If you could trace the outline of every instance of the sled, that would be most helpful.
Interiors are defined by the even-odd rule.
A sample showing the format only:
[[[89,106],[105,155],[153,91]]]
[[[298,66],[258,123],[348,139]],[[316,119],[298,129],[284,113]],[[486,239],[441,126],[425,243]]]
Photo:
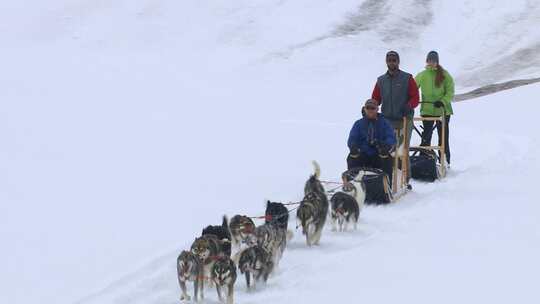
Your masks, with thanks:
[[[423,153],[428,154],[435,155],[436,159],[438,163],[436,161],[436,167],[437,179],[441,179],[445,177],[448,169],[445,152],[446,150],[445,142],[446,136],[446,123],[445,125],[446,116],[443,109],[443,115],[439,117],[418,117],[414,118],[414,122],[433,121],[435,122],[433,127],[435,130],[437,122],[440,122],[442,127],[440,145],[433,146],[416,146],[410,147],[410,151],[413,151],[413,156],[419,155]],[[422,139],[422,133],[413,123],[413,129],[418,136]]]
[[[392,175],[391,179],[383,170],[372,168],[355,168],[345,171],[342,175],[342,183],[325,181],[322,181],[327,184],[339,185],[325,192],[330,198],[344,184],[350,181],[356,177],[359,171],[363,171],[362,180],[365,186],[366,196],[365,204],[371,205],[388,204],[396,201],[412,189],[408,182],[408,174],[409,146],[408,142],[409,136],[407,130],[408,118],[404,117],[402,122],[398,123],[399,128],[394,129],[397,144],[399,147],[392,154]]]

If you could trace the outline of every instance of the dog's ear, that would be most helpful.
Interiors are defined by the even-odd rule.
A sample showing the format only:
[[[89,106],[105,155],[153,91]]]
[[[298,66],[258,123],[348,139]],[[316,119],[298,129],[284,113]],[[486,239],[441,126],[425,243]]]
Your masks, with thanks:
[[[228,222],[228,217],[225,215],[223,215],[222,222],[222,227],[227,228],[227,230],[229,225]]]

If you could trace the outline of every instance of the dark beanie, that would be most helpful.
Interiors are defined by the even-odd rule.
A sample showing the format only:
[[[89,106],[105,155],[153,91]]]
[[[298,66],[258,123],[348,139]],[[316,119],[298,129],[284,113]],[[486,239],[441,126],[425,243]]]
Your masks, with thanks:
[[[437,52],[435,51],[430,51],[427,56],[426,61],[426,62],[428,61],[432,61],[438,63],[439,63],[439,56]]]
[[[399,54],[395,51],[389,51],[388,53],[387,51],[386,58],[387,58],[392,56],[397,57],[398,63],[400,60]]]

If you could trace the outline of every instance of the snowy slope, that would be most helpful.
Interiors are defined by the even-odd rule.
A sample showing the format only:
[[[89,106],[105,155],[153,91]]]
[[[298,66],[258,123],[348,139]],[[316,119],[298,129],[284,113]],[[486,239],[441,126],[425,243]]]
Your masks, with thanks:
[[[533,30],[540,16],[538,1],[517,1],[508,6],[505,1],[353,1],[269,1],[198,1],[146,0],[122,1],[58,0],[43,2],[27,0],[0,3],[0,102],[0,236],[8,248],[1,253],[3,271],[0,278],[2,303],[70,303],[82,299],[97,303],[119,302],[174,303],[177,291],[173,262],[179,249],[187,247],[204,225],[218,223],[221,215],[239,212],[260,215],[263,199],[298,200],[313,158],[322,163],[324,178],[333,179],[344,169],[345,137],[359,111],[359,103],[369,96],[375,77],[384,71],[384,53],[391,48],[401,52],[403,69],[413,72],[421,70],[426,52],[437,48],[446,67],[455,74],[459,89],[519,77],[538,76],[538,31]],[[281,302],[318,295],[321,300],[342,284],[362,283],[366,297],[383,296],[416,299],[419,291],[409,287],[430,283],[440,261],[448,284],[458,283],[456,297],[466,295],[471,281],[455,279],[465,272],[468,280],[488,281],[480,287],[500,286],[494,274],[479,271],[498,262],[503,277],[529,275],[538,264],[530,259],[537,252],[538,230],[529,182],[538,165],[536,126],[513,128],[477,116],[488,113],[499,118],[509,109],[505,101],[518,99],[532,104],[537,85],[457,105],[453,121],[454,175],[437,187],[416,184],[415,192],[398,205],[366,209],[360,231],[344,235],[325,235],[321,250],[306,250],[297,237],[285,255],[281,269],[264,292],[238,295],[238,302],[257,302],[274,298]],[[425,303],[449,288],[443,284],[429,284],[434,294],[426,293]],[[379,293],[381,279],[399,287],[395,293]],[[334,264],[349,258],[360,265],[355,269]],[[516,278],[504,292],[516,292],[520,286]],[[303,297],[303,289],[330,292]],[[356,269],[361,270],[349,283],[340,282]],[[305,272],[317,274],[327,272],[330,276],[305,278]],[[506,189],[504,194],[492,195],[491,189]],[[460,263],[477,271],[459,271]],[[439,200],[434,191],[440,190],[445,198]],[[513,260],[515,268],[499,260]],[[470,130],[480,131],[479,142]],[[321,260],[320,267],[306,262]],[[518,294],[526,299],[532,294],[525,292]],[[507,145],[516,145],[509,154]],[[472,181],[482,181],[475,189]]]
[[[532,102],[526,103],[532,110],[521,115],[524,123],[520,128],[513,128],[506,124],[489,124],[488,117],[501,117],[505,115],[508,100],[538,94],[540,84],[456,105],[457,114],[454,123],[454,147],[460,147],[455,155],[455,163],[447,179],[433,184],[415,183],[415,191],[394,205],[383,207],[368,207],[362,215],[358,231],[343,233],[325,231],[322,245],[317,248],[307,248],[299,230],[287,250],[278,273],[271,278],[267,287],[252,293],[246,293],[243,278],[237,285],[237,303],[326,303],[336,301],[359,301],[382,303],[434,303],[478,302],[501,303],[534,303],[537,299],[535,278],[540,270],[537,258],[540,253],[540,227],[538,220],[540,209],[534,197],[534,179],[540,168],[540,136],[533,131],[538,129],[534,122],[535,113],[539,107]],[[176,303],[179,292],[175,278],[174,262],[177,252],[171,252],[106,289],[94,294],[79,303]],[[218,300],[215,294],[210,292],[210,304]],[[485,118],[478,119],[478,112],[485,112]]]

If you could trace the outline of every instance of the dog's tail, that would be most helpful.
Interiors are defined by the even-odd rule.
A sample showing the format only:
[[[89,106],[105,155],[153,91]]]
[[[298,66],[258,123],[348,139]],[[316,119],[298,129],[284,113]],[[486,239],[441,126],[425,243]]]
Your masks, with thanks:
[[[313,160],[312,163],[314,167],[314,174],[315,178],[319,179],[320,177],[320,170],[321,172],[319,164],[318,165],[317,161]]]
[[[228,236],[230,240],[231,237],[231,232],[229,226],[229,221],[227,216],[225,215],[223,215],[222,224],[223,229],[227,232],[227,236]]]

